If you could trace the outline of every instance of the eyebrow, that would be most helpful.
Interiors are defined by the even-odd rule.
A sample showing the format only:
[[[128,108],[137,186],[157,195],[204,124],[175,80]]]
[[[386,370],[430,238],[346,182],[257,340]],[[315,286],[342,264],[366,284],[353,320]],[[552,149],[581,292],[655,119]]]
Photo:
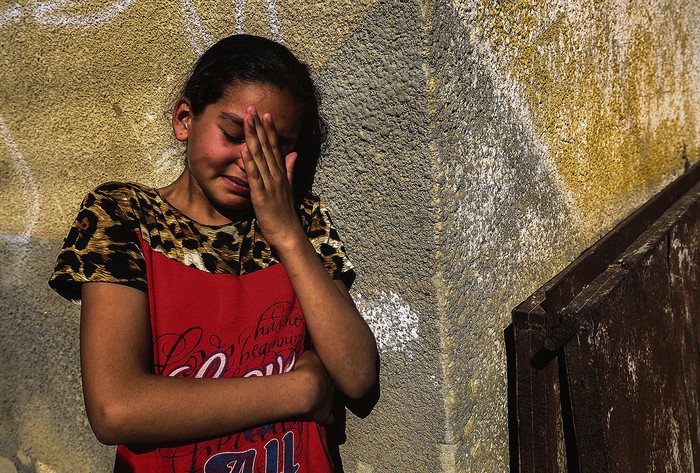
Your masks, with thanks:
[[[242,127],[243,125],[243,118],[235,114],[228,112],[220,112],[219,117],[234,124]]]

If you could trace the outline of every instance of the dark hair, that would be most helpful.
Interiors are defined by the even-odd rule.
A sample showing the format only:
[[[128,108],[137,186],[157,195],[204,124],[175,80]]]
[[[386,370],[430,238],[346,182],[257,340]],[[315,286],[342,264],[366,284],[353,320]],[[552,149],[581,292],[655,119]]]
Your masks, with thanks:
[[[326,131],[325,124],[319,114],[319,97],[310,75],[308,66],[300,61],[285,46],[265,38],[251,35],[232,35],[221,40],[212,46],[199,58],[181,92],[190,102],[190,108],[195,116],[200,115],[208,105],[217,102],[224,97],[229,86],[241,83],[264,84],[272,85],[281,90],[287,90],[299,101],[303,108],[303,114],[301,128],[295,149],[299,155],[295,167],[293,187],[298,199],[311,189]]]

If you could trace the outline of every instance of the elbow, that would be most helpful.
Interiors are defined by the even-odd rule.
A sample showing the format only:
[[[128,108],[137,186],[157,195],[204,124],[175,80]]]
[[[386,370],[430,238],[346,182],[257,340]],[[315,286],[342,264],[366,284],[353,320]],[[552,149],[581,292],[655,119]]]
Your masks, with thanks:
[[[378,382],[377,375],[377,371],[373,363],[368,369],[356,374],[350,382],[346,384],[342,390],[343,394],[349,399],[354,400],[358,400],[364,397]]]
[[[364,362],[358,364],[359,368],[348,381],[341,391],[348,399],[355,400],[360,400],[378,384],[379,363],[380,364],[376,341],[372,349],[367,351],[368,354]]]
[[[102,443],[106,445],[115,445],[127,443],[131,439],[127,438],[128,432],[129,416],[131,409],[123,403],[115,401],[104,402],[87,409],[88,420],[95,436]]]
[[[348,387],[342,391],[348,399],[356,401],[362,399],[370,390],[374,386],[374,382],[367,384],[361,384],[357,383],[354,385]]]

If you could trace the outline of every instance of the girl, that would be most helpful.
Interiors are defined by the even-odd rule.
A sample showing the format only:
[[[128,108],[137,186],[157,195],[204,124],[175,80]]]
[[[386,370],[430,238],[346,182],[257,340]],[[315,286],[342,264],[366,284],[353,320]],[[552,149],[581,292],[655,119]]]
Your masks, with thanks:
[[[283,46],[259,37],[238,34],[219,41],[200,58],[175,105],[172,120],[175,137],[187,144],[185,169],[176,181],[160,190],[129,183],[106,183],[87,195],[60,254],[49,285],[70,300],[81,300],[81,367],[86,410],[95,435],[103,443],[118,444],[115,471],[144,472],[331,472],[323,425],[332,421],[330,411],[334,387],[350,398],[360,398],[375,382],[376,341],[347,293],[355,275],[327,211],[310,189],[321,144],[321,125],[315,91],[307,69]]]

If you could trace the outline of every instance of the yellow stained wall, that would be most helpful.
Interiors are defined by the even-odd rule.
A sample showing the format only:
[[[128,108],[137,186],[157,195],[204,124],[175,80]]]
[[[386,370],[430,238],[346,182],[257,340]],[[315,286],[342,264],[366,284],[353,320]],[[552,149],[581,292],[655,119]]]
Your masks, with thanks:
[[[512,97],[532,127],[532,134],[553,163],[567,190],[584,233],[600,234],[601,216],[608,225],[648,198],[650,193],[683,170],[688,161],[698,158],[699,99],[697,3],[671,1],[647,2],[609,1],[585,2],[570,1],[557,4],[540,0],[522,0],[511,2],[477,1],[467,13],[465,4],[454,3],[465,21],[473,22],[473,36],[478,49],[491,56],[490,66],[503,82],[514,84],[518,97]]]

